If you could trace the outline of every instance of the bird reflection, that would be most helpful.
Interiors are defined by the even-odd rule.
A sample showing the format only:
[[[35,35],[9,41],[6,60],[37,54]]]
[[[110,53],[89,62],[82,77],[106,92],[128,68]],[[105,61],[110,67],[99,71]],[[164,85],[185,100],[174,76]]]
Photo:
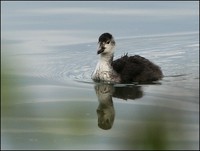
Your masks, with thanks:
[[[125,100],[130,99],[135,100],[133,99],[141,98],[143,95],[143,91],[141,90],[141,86],[133,85],[116,85],[101,83],[99,83],[95,85],[95,89],[97,97],[98,97],[99,105],[97,109],[98,122],[98,126],[102,129],[107,130],[112,128],[115,116],[114,104],[113,103],[112,97],[120,98],[121,99]]]

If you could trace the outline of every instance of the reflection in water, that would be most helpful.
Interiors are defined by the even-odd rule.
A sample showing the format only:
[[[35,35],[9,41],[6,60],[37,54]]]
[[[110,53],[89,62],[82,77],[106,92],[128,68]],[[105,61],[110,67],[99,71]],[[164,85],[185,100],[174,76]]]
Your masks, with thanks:
[[[115,112],[113,102],[112,97],[114,97],[126,100],[129,99],[133,99],[140,98],[143,96],[143,92],[141,90],[141,86],[132,85],[130,86],[123,86],[123,87],[111,85],[109,84],[102,83],[100,84],[96,84],[95,87],[96,94],[98,98],[99,104],[98,109],[97,107],[98,122],[98,126],[103,129],[106,130],[111,129],[114,121],[115,116]]]

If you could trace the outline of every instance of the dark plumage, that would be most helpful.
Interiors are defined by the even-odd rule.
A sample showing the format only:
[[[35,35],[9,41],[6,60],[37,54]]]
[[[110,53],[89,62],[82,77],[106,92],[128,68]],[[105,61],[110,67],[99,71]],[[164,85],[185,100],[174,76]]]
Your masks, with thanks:
[[[163,75],[161,70],[160,67],[151,62],[147,59],[138,55],[132,56],[128,56],[126,53],[126,55],[118,59],[111,62],[111,64],[114,70],[120,75],[122,84],[123,83],[136,82],[147,82],[156,81],[162,79]]]

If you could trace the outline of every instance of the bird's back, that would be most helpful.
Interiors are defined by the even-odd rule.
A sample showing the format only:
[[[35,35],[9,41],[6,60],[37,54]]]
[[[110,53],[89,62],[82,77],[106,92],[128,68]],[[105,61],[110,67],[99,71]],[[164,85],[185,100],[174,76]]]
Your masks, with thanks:
[[[161,70],[159,66],[156,65],[147,59],[138,55],[132,56],[124,55],[124,56],[112,62],[112,64],[111,64],[114,70],[120,75],[121,81],[122,83],[139,82],[147,82],[156,81],[162,79],[163,75]]]

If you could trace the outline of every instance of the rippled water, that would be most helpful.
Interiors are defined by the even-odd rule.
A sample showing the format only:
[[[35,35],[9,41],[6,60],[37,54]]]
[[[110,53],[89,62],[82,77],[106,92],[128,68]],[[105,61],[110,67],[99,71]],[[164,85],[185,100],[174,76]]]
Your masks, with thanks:
[[[162,67],[164,73],[166,78],[183,76],[182,78],[189,76],[193,78],[198,78],[198,53],[199,48],[198,39],[198,33],[190,33],[186,34],[180,34],[169,36],[165,35],[137,37],[133,38],[116,39],[117,45],[115,54],[115,58],[122,56],[127,53],[130,55],[134,55],[137,54],[145,57],[151,60],[157,64]],[[41,78],[50,79],[57,81],[64,82],[68,80],[76,80],[80,81],[91,82],[91,74],[95,67],[98,60],[99,56],[96,55],[96,43],[86,43],[84,44],[69,45],[59,46],[52,46],[49,51],[45,53],[17,54],[15,57],[20,60],[22,56],[22,58],[26,58],[28,60],[28,64],[23,65],[23,67],[32,68],[31,72],[25,73],[28,76],[33,76]]]
[[[12,60],[16,63],[9,68],[13,69],[18,68],[12,75],[9,70],[4,79],[4,85],[2,105],[2,138],[1,143],[3,149],[112,149],[143,149],[148,148],[185,149],[197,149],[199,142],[199,38],[198,33],[188,33],[184,34],[164,35],[156,35],[136,37],[131,37],[116,39],[117,46],[115,54],[115,59],[128,52],[131,55],[138,54],[151,60],[162,68],[165,77],[158,84],[140,85],[126,85],[120,84],[114,85],[96,84],[91,80],[90,76],[96,65],[99,56],[96,55],[96,43],[87,43],[70,45],[54,46],[48,47],[49,51],[43,52],[27,53],[23,52],[7,55],[8,62]],[[159,124],[159,126],[154,127],[155,124]],[[148,142],[155,139],[155,142]],[[107,120],[107,124],[103,123]],[[159,145],[155,143],[159,141]]]
[[[57,149],[133,149],[150,149],[154,150],[158,149],[199,149],[199,2],[149,2],[123,1],[74,2],[70,1],[48,2],[35,1],[29,2],[9,2],[3,1],[1,5],[1,149]],[[121,84],[111,85],[94,83],[90,77],[95,67],[99,57],[96,53],[98,36],[104,32],[110,32],[115,37],[116,43],[115,59],[127,53],[131,55],[140,55],[149,59],[161,67],[165,76],[162,80],[156,83],[139,85],[129,84]]]

